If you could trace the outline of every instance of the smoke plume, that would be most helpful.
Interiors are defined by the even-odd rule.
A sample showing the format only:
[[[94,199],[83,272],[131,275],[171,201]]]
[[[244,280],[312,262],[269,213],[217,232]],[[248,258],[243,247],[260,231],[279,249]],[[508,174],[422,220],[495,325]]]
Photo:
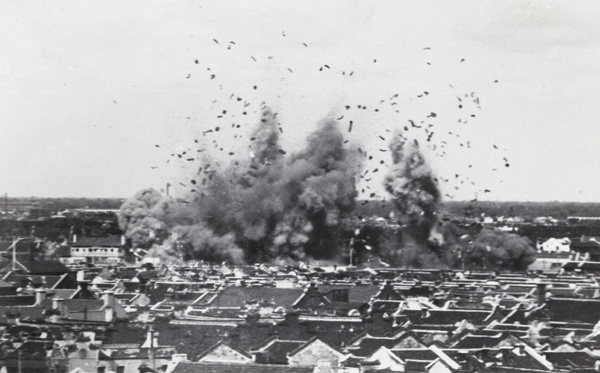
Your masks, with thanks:
[[[465,260],[468,267],[482,268],[496,270],[524,271],[531,264],[536,260],[536,251],[531,246],[527,238],[512,234],[500,231],[488,229],[483,229],[465,256]]]
[[[163,256],[179,256],[183,259],[225,260],[236,263],[240,262],[302,260],[310,258],[331,259],[337,256],[340,219],[353,209],[356,195],[355,176],[358,166],[355,152],[345,147],[342,133],[334,122],[326,121],[320,124],[317,130],[308,136],[306,148],[288,156],[279,144],[280,125],[272,112],[267,109],[263,112],[259,125],[251,135],[248,158],[238,159],[228,167],[222,170],[208,162],[200,168],[197,176],[203,180],[194,180],[195,189],[183,204],[171,198],[163,197],[154,190],[142,190],[122,206],[120,224],[135,247],[154,247],[153,252]]]
[[[384,183],[387,192],[393,196],[395,205],[400,215],[400,219],[404,225],[408,226],[410,234],[417,244],[430,244],[438,245],[442,243],[442,236],[436,229],[438,222],[437,212],[441,198],[440,193],[431,170],[427,164],[420,150],[416,140],[408,142],[400,134],[396,134],[389,145],[392,155],[393,165],[389,173],[385,178]]]

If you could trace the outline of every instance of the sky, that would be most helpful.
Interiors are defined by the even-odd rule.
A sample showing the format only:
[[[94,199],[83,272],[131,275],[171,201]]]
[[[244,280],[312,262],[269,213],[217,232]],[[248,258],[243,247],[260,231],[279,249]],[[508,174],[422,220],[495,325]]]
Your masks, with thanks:
[[[445,200],[561,201],[600,202],[600,170],[595,161],[600,158],[600,104],[600,25],[597,21],[600,3],[593,1],[302,1],[100,1],[32,1],[0,2],[0,192],[13,196],[68,197],[128,197],[144,187],[160,189],[170,182],[173,194],[185,194],[190,175],[208,158],[224,164],[248,156],[250,130],[259,122],[262,102],[276,112],[283,128],[282,147],[291,153],[304,147],[306,136],[322,121],[337,121],[351,146],[374,156],[361,166],[373,175],[359,180],[360,196],[386,198],[381,182],[390,162],[387,141],[399,131],[408,138],[418,140],[424,154],[439,180]],[[175,155],[184,152],[203,159],[188,163]]]

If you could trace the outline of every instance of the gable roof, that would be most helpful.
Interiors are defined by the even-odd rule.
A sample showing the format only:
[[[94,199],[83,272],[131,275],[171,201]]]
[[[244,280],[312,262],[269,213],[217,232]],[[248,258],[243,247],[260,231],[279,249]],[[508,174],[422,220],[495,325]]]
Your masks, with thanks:
[[[218,350],[229,350],[235,354],[240,355],[248,361],[252,361],[251,356],[246,352],[242,350],[226,344],[222,341],[219,341],[208,349],[196,357],[195,360],[200,361],[204,358],[208,356],[212,353]],[[227,361],[224,356],[218,356],[217,359],[221,361]]]
[[[257,363],[274,364],[288,364],[287,355],[303,346],[307,342],[303,341],[285,340],[280,340],[276,338],[272,338],[259,349],[255,353]]]
[[[343,353],[337,348],[332,346],[316,337],[314,337],[295,350],[289,353],[288,357],[292,357],[300,353],[307,348],[310,347],[315,344],[320,343],[324,345],[333,351],[343,355]]]

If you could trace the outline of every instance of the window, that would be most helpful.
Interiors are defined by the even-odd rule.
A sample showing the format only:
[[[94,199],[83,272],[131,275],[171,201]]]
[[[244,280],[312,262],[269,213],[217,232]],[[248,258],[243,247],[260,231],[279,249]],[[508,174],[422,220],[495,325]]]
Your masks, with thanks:
[[[125,366],[117,366],[116,373],[125,373]]]
[[[102,366],[98,366],[100,367],[97,367],[97,373],[105,373],[105,370],[106,368]]]

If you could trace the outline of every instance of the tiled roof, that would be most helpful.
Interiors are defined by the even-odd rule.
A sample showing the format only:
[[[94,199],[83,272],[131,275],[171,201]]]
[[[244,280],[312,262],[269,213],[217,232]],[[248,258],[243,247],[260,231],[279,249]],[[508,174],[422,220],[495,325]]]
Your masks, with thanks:
[[[484,311],[471,309],[449,309],[445,310],[439,309],[432,309],[427,311],[426,317],[414,320],[420,323],[444,325],[449,324],[454,324],[461,321],[466,320],[475,325],[481,325],[485,324],[486,319],[492,315],[492,312],[485,310]]]
[[[22,274],[10,273],[4,280],[17,286],[26,286],[27,282],[33,284],[37,286],[42,286],[45,288],[52,288],[60,283],[64,279],[64,275],[44,275]]]
[[[548,299],[543,309],[548,312],[551,320],[556,321],[576,321],[594,324],[598,322],[598,315],[600,315],[600,299],[589,299],[567,298],[553,298]],[[572,311],[577,310],[577,312]]]
[[[223,289],[211,303],[211,307],[241,307],[245,305],[245,302],[255,301],[262,302],[272,302],[277,306],[281,306],[289,310],[297,299],[303,294],[303,289],[289,289],[265,287],[249,287],[231,286]]]
[[[32,306],[35,302],[35,295],[14,295],[12,296],[0,296],[0,306]]]
[[[585,368],[594,367],[596,362],[600,360],[600,357],[593,354],[588,350],[583,351],[563,352],[545,352],[544,355],[547,360],[554,364],[558,367],[567,369],[572,368]]]
[[[95,311],[101,309],[104,305],[104,301],[99,299],[68,299],[64,300],[64,304],[70,312],[74,312],[82,311],[85,309],[88,311]]]
[[[396,356],[405,361],[409,359],[416,360],[427,361],[431,361],[436,360],[438,356],[430,349],[426,348],[427,349],[397,349],[389,350]]]
[[[28,270],[30,274],[63,274],[69,272],[69,269],[65,265],[60,262],[56,261],[50,261],[39,262],[31,260],[33,261],[20,261]]]
[[[121,236],[110,236],[106,237],[77,237],[76,242],[72,242],[69,244],[73,247],[121,247]]]
[[[175,368],[172,373],[313,373],[314,367],[297,367],[277,365],[257,364],[216,364],[200,363],[180,362]]]
[[[348,289],[348,302],[357,302],[368,303],[371,299],[374,296],[380,291],[380,287],[376,285],[355,285],[351,286],[345,285],[318,285],[318,291],[324,294],[335,290]]]

